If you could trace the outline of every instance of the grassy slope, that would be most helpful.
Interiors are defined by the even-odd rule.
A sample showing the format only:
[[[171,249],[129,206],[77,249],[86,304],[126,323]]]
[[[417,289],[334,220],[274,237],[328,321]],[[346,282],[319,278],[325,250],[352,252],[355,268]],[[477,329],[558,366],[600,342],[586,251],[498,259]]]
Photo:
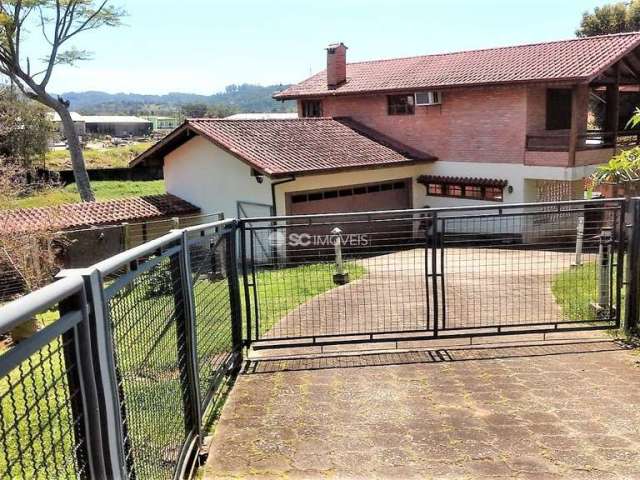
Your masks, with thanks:
[[[153,269],[146,278],[141,280],[137,287],[114,300],[120,307],[111,310],[116,318],[116,343],[121,346],[118,350],[120,373],[123,379],[128,410],[132,413],[130,432],[135,446],[144,445],[144,449],[133,452],[140,468],[154,476],[171,475],[162,457],[167,455],[167,445],[176,449],[175,440],[182,435],[180,380],[176,366],[176,330],[174,324],[162,334],[162,326],[172,309],[173,300],[170,295],[149,296],[144,286],[158,285],[162,276],[154,276]],[[12,422],[17,419],[16,414],[28,416],[30,422],[19,421],[19,429],[7,436],[5,455],[0,455],[0,477],[6,476],[7,462],[22,458],[28,473],[43,478],[49,473],[42,467],[37,474],[34,468],[41,462],[45,465],[61,464],[64,451],[71,448],[71,434],[65,431],[69,415],[64,411],[50,426],[45,423],[49,406],[57,405],[56,398],[63,398],[65,387],[61,387],[47,391],[46,387],[62,372],[62,356],[55,355],[47,358],[34,357],[33,362],[43,361],[43,372],[29,378],[28,391],[13,399],[6,393],[19,381],[20,372],[17,368],[7,377],[0,379],[0,410],[3,416]],[[257,274],[260,295],[261,331],[265,332],[287,313],[312,297],[335,287],[332,280],[333,266],[329,264],[316,264],[277,270],[265,270]],[[227,291],[227,280],[210,281],[205,275],[200,275],[195,282],[196,307],[198,322],[198,352],[202,386],[205,390],[213,369],[208,367],[212,362],[220,359],[220,354],[229,351],[231,334],[230,313]],[[23,445],[29,445],[31,436],[39,430],[44,430],[43,441],[33,445],[33,449],[24,455],[15,448],[19,438]],[[52,440],[64,446],[53,456],[43,457],[42,452]],[[352,280],[360,278],[365,272],[364,268],[355,264],[346,264]],[[45,325],[56,319],[56,314],[47,313],[41,319]],[[36,404],[41,408],[26,412],[25,405]],[[118,328],[117,316],[120,311],[125,314]],[[58,472],[61,477],[72,476],[70,471]],[[17,475],[21,470],[16,466],[12,474]],[[23,374],[30,366],[23,364]],[[155,348],[149,348],[157,341]]]
[[[117,168],[128,167],[129,161],[150,147],[153,143],[142,143],[132,145],[96,150],[86,150],[83,152],[86,166],[90,169],[97,168]],[[68,150],[57,150],[48,152],[45,157],[45,164],[47,168],[54,170],[71,170],[71,162]]]
[[[97,181],[91,182],[97,200],[100,201],[144,195],[153,195],[160,194],[165,192],[164,180],[158,180],[156,181]],[[76,203],[80,201],[75,184],[72,184],[60,189],[52,189],[35,195],[17,199],[0,199],[0,209],[41,207],[57,205],[65,203]]]

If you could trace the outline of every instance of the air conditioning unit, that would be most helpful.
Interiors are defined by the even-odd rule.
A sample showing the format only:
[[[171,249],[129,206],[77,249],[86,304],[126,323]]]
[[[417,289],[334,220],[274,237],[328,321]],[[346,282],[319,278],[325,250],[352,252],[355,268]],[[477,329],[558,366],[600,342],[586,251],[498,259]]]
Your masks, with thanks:
[[[423,92],[415,92],[415,102],[416,106],[434,105],[441,104],[441,92],[437,91],[427,91]]]

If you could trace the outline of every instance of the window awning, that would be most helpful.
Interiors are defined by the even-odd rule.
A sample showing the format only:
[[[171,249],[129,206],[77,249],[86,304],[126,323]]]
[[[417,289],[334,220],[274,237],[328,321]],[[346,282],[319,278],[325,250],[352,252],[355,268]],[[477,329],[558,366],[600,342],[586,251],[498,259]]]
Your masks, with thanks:
[[[448,176],[426,175],[422,175],[418,177],[417,182],[426,186],[426,185],[435,183],[442,184],[469,185],[479,186],[496,187],[503,188],[507,186],[508,181],[503,179],[481,178],[477,177],[464,177]]]

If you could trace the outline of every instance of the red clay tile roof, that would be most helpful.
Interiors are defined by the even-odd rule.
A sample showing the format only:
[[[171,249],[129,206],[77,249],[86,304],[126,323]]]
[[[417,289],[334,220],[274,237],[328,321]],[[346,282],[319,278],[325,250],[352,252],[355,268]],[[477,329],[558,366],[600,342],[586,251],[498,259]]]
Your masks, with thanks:
[[[535,44],[394,59],[370,61],[347,64],[347,81],[332,91],[327,88],[326,71],[319,72],[308,79],[274,95],[275,99],[289,99],[293,98],[417,89],[439,88],[510,83],[550,81],[588,81],[640,44],[640,32],[574,39]]]
[[[146,160],[159,159],[185,141],[190,133],[198,134],[242,160],[258,171],[272,177],[323,173],[358,168],[388,167],[436,160],[432,155],[406,147],[406,151],[402,153],[390,146],[386,146],[338,121],[330,118],[306,118],[308,119],[263,120],[187,119],[184,124],[163,140],[133,160],[130,165],[134,166]]]
[[[42,229],[66,230],[76,228],[117,223],[129,221],[136,221],[198,213],[200,209],[180,198],[170,194],[157,195],[122,199],[101,202],[94,202],[70,204],[49,207],[29,208],[22,208],[0,211],[0,231],[11,232],[36,231]]]

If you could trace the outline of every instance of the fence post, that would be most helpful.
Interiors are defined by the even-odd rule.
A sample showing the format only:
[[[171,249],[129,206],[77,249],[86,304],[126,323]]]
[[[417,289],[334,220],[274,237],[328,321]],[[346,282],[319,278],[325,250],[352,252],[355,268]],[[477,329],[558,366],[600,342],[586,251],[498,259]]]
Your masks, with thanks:
[[[81,478],[106,478],[107,474],[102,446],[102,428],[100,420],[94,367],[88,327],[89,315],[84,288],[81,292],[60,302],[59,311],[61,317],[72,311],[81,311],[83,320],[73,328],[62,335],[62,343],[67,373],[67,379],[72,419],[83,418],[84,422],[74,422],[73,430],[76,448],[75,454],[79,465],[85,464],[85,459],[88,465]]]
[[[176,310],[176,325],[178,353],[184,347],[186,361],[185,370],[181,375],[183,394],[184,415],[186,432],[195,432],[197,444],[196,453],[201,447],[201,408],[197,362],[196,330],[193,292],[188,234],[184,229],[181,238],[181,247],[179,255],[172,255],[170,259],[170,273],[172,281],[174,302]]]
[[[432,212],[432,234],[431,257],[431,266],[432,270],[431,274],[433,293],[433,319],[434,323],[433,328],[433,336],[438,338],[439,330],[439,319],[440,315],[439,306],[438,275],[438,267],[437,263],[438,253],[437,254],[438,246],[438,217],[437,212]]]
[[[123,251],[129,249],[131,244],[131,231],[130,224],[127,222],[123,222],[121,225],[122,229],[122,233]]]
[[[575,260],[572,266],[582,266],[582,252],[583,248],[584,228],[584,222],[585,220],[583,216],[578,218],[577,227],[576,245],[575,254]]]
[[[631,221],[630,228],[630,234],[627,248],[625,302],[624,333],[631,334],[638,330],[640,319],[640,216],[640,197],[631,199],[629,208]]]
[[[606,312],[608,321],[610,319],[611,291],[611,251],[612,227],[603,227],[599,239],[598,264],[598,307],[600,313]]]
[[[335,236],[334,248],[335,252],[335,258],[336,272],[333,276],[333,282],[337,285],[343,285],[349,282],[349,276],[348,272],[345,272],[344,269],[342,253],[342,240],[341,235],[342,231],[338,226],[331,230],[331,234]]]
[[[241,265],[243,280],[243,292],[245,300],[246,329],[245,333],[246,337],[246,346],[249,347],[252,339],[251,320],[251,299],[248,280],[247,253],[246,237],[247,233],[244,221],[240,220],[239,223]],[[252,235],[253,233],[250,229],[248,234]],[[256,332],[256,336],[260,333]]]
[[[232,325],[232,337],[233,347],[237,355],[237,364],[233,367],[238,368],[242,363],[243,358],[242,353],[244,344],[242,330],[242,316],[238,270],[238,264],[237,239],[238,232],[244,236],[244,229],[239,230],[237,222],[233,222],[225,234],[227,237],[227,257],[226,261],[227,267],[230,301]]]
[[[105,311],[101,274],[96,270],[81,270],[80,273],[85,283],[81,297],[60,303],[60,314],[73,308],[82,308],[85,320],[76,327],[73,340],[77,342],[74,353],[79,356],[81,369],[80,378],[83,395],[86,399],[84,406],[88,421],[88,453],[92,466],[96,473],[102,468],[103,475],[98,474],[95,478],[135,478],[133,467],[133,460],[130,454],[127,463],[131,462],[128,471],[125,462],[125,434],[116,369],[111,328]],[[65,270],[57,276],[62,277],[72,274],[78,274],[77,270]]]

